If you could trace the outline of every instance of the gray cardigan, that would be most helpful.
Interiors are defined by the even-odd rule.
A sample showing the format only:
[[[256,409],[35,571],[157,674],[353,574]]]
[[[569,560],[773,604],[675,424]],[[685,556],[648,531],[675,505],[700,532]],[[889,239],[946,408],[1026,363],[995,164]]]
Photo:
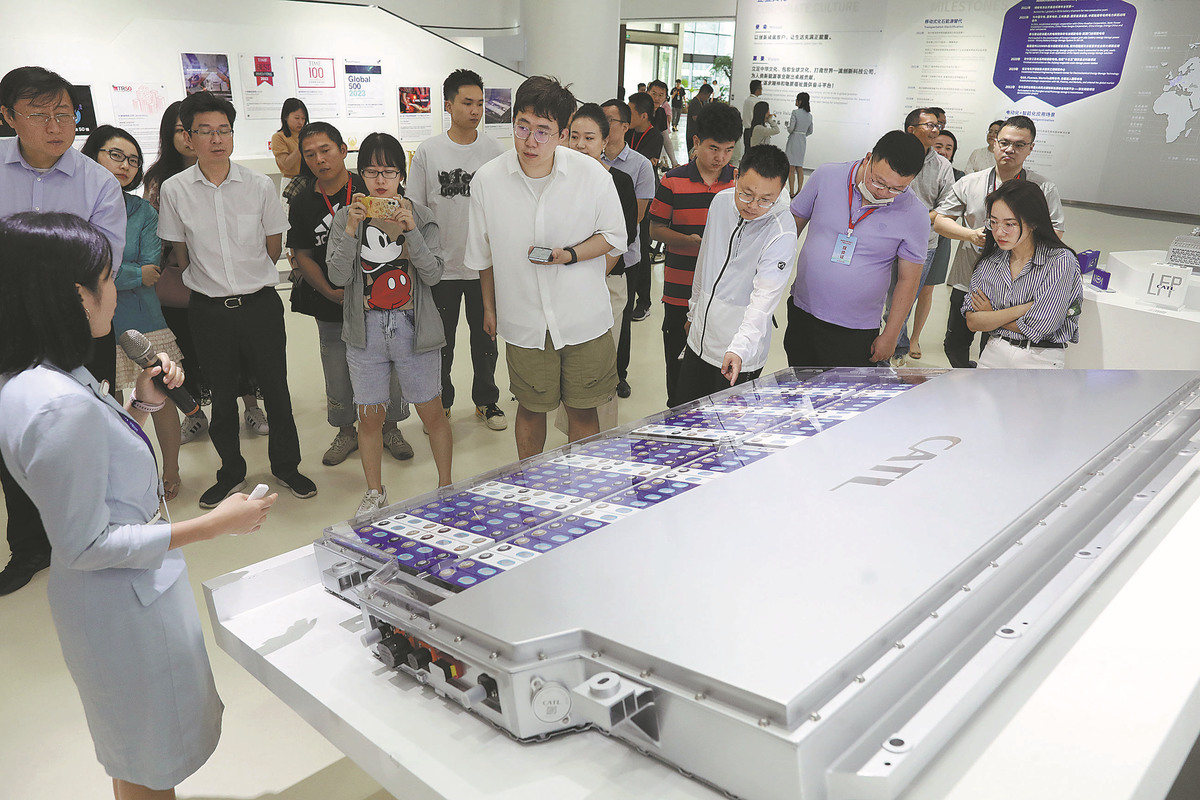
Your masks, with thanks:
[[[405,235],[405,242],[408,246],[414,286],[413,303],[416,337],[414,352],[421,353],[443,347],[446,343],[442,321],[429,287],[441,281],[444,265],[440,252],[438,226],[431,211],[420,204],[412,203],[414,217],[417,227]],[[330,283],[344,287],[342,340],[353,347],[365,348],[364,278],[359,261],[359,238],[345,233],[349,210],[344,207],[335,212],[327,245],[326,261]]]

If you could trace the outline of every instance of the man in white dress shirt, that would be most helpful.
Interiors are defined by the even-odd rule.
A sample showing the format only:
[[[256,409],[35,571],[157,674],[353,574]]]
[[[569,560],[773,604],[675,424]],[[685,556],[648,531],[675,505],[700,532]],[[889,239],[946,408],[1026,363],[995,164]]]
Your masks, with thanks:
[[[257,379],[271,423],[268,448],[271,470],[277,481],[302,500],[318,493],[312,481],[298,471],[301,456],[287,379],[286,342],[282,302],[275,287],[279,280],[276,265],[289,222],[270,179],[231,161],[235,109],[228,101],[205,91],[188,96],[180,106],[180,120],[198,157],[196,164],[164,182],[160,191],[159,237],[173,244],[180,255],[184,284],[193,291],[188,316],[200,359],[212,390],[211,439],[222,461],[215,484],[201,495],[200,507],[211,508],[245,485],[246,463],[240,452],[237,405],[239,365],[246,362]]]
[[[613,181],[599,161],[565,147],[570,117],[577,105],[572,93],[551,78],[537,76],[527,79],[517,91],[514,106],[514,149],[478,168],[472,183],[465,265],[480,273],[485,329],[504,338],[511,390],[518,400],[515,430],[518,455],[523,459],[543,451],[546,437],[546,414],[562,404],[567,410],[569,440],[576,441],[599,431],[596,408],[613,398],[617,384],[616,351],[609,329],[614,324],[605,277],[627,246],[625,222]]]

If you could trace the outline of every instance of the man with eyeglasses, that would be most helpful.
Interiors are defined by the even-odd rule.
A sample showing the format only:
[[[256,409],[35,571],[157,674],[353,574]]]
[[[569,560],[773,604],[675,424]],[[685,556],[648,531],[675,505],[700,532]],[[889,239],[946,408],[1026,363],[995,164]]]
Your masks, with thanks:
[[[126,211],[121,187],[111,172],[73,148],[76,120],[71,85],[58,74],[34,65],[11,70],[0,81],[0,114],[17,136],[0,140],[0,218],[26,211],[69,212],[89,221],[102,231],[112,247],[114,275],[119,269],[126,233]],[[11,561],[0,574],[0,595],[8,594],[27,584],[37,572],[49,566],[51,548],[36,508],[0,460],[0,477],[7,508],[7,532]],[[92,358],[86,365],[97,379],[115,384],[115,334],[111,332],[96,340]]]
[[[788,201],[780,198],[790,168],[786,155],[778,147],[767,144],[752,147],[743,155],[734,187],[718,192],[709,208],[706,227],[697,262],[688,312],[687,346],[679,375],[679,402],[687,402],[758,377],[767,361],[774,312],[788,284],[797,241],[795,226],[788,213]]]
[[[910,185],[910,189],[930,212],[931,224],[935,208],[947,197],[954,182],[953,169],[948,160],[931,147],[943,129],[935,108],[917,108],[908,114],[905,121],[905,130],[916,137],[924,148],[925,158],[922,168]],[[891,363],[894,367],[903,366],[910,352],[915,349],[914,359],[921,356],[919,345],[913,349],[909,340],[906,315]],[[932,287],[925,286],[937,248],[938,234],[931,229],[928,241],[928,247],[922,267],[919,293],[928,290],[932,294]],[[896,277],[893,274],[893,284],[889,292],[885,312],[886,318],[891,308]]]
[[[159,237],[172,243],[179,255],[184,284],[193,291],[188,315],[199,358],[212,388],[210,438],[221,460],[215,483],[200,496],[200,507],[212,508],[245,485],[247,465],[240,452],[237,402],[240,364],[246,362],[257,380],[270,421],[268,452],[271,470],[279,484],[303,500],[318,493],[315,484],[298,470],[301,456],[287,379],[286,349],[283,304],[275,287],[279,281],[276,265],[282,250],[282,236],[290,226],[271,179],[231,161],[236,111],[229,101],[205,91],[189,95],[180,105],[179,116],[197,158],[197,163],[165,181],[160,190]]]
[[[994,164],[994,145],[1000,129],[1004,126],[1005,120],[1001,119],[992,122],[988,127],[985,146],[972,151],[967,161],[966,174],[990,169]]]
[[[617,385],[616,346],[609,332],[614,322],[605,277],[628,247],[625,219],[613,180],[600,161],[562,145],[577,102],[571,92],[552,78],[533,76],[518,87],[513,108],[514,149],[480,166],[472,181],[464,264],[480,273],[486,332],[504,337],[511,390],[519,401],[514,428],[519,459],[535,455],[545,448],[547,413],[562,405],[566,408],[569,441],[576,441],[599,432],[597,408],[613,399]]]
[[[797,261],[797,273],[788,307],[788,325],[783,342],[790,367],[868,366],[892,358],[902,326],[917,295],[923,261],[927,253],[930,222],[929,211],[908,187],[923,167],[925,154],[921,143],[911,134],[897,130],[886,133],[863,159],[853,162],[824,164],[815,171],[791,203],[798,231],[808,231]],[[896,261],[897,278],[891,310],[881,332],[880,321],[893,270]]]
[[[951,367],[974,368],[975,362],[970,359],[970,350],[974,341],[974,332],[969,329],[960,310],[969,289],[971,278],[985,240],[986,197],[1000,185],[1010,180],[1022,178],[1040,186],[1046,199],[1054,226],[1061,236],[1065,228],[1065,218],[1059,193],[1055,184],[1036,172],[1024,169],[1024,163],[1033,150],[1036,133],[1035,123],[1026,116],[1018,115],[1006,119],[997,134],[993,150],[994,165],[989,169],[968,174],[954,183],[948,196],[937,205],[934,218],[934,229],[938,234],[961,242],[952,262],[947,282],[951,285],[950,306],[943,346]],[[986,346],[987,334],[981,334],[981,349]]]

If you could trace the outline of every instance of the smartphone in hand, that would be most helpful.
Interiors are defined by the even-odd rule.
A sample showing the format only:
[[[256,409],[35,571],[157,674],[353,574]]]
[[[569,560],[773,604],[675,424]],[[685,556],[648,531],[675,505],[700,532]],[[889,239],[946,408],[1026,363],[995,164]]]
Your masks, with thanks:
[[[528,259],[532,262],[545,264],[550,262],[553,255],[553,249],[548,247],[543,247],[535,246],[529,251]]]

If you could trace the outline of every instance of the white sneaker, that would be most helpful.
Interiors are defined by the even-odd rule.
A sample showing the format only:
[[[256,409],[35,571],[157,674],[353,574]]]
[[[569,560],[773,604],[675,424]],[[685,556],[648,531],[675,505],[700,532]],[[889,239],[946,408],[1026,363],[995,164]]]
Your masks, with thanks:
[[[888,361],[893,368],[900,368],[907,365],[907,358],[903,355],[895,355]]]
[[[192,441],[207,432],[209,425],[208,418],[202,410],[190,417],[185,416],[181,423],[181,444],[185,444]]]
[[[267,436],[269,433],[269,425],[265,414],[261,407],[252,407],[245,410],[244,415],[245,422],[248,430],[259,436]]]
[[[366,516],[382,509],[387,505],[387,492],[386,487],[382,487],[381,490],[369,489],[365,494],[359,506],[355,516],[358,517]]]

